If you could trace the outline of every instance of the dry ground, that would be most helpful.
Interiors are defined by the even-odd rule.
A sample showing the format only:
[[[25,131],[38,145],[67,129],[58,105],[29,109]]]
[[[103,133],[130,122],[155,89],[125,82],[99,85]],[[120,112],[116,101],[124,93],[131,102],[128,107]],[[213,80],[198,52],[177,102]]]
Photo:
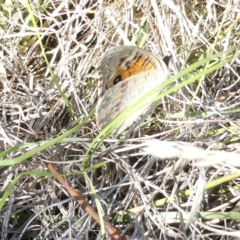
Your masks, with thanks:
[[[240,158],[238,154],[239,147],[240,75],[239,45],[240,37],[240,1],[171,1],[145,0],[135,1],[126,0],[98,1],[42,1],[0,1],[0,117],[0,157],[0,239],[111,239],[110,234],[105,234],[103,224],[96,223],[49,173],[43,162],[52,162],[58,170],[66,176],[70,185],[82,194],[91,206],[107,221],[131,239],[237,239],[240,235],[239,192],[240,176],[238,168]],[[110,134],[111,127],[100,135],[93,110],[98,100],[97,87],[99,79],[97,68],[101,58],[107,49],[119,45],[137,45],[158,55],[173,54],[170,69],[172,78],[163,90],[159,106],[142,122],[138,124],[134,132],[116,137]],[[160,141],[151,143],[152,138]]]

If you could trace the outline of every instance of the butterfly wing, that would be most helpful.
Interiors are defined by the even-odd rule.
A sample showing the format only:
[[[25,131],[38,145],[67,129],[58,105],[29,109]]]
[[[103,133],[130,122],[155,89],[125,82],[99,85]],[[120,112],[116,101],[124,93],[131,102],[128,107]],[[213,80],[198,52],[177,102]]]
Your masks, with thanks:
[[[99,67],[101,74],[101,79],[99,89],[99,97],[102,97],[106,91],[115,85],[119,82],[129,78],[134,75],[138,74],[142,72],[156,69],[161,71],[167,68],[165,63],[160,59],[155,56],[150,52],[146,50],[137,47],[129,46],[117,46],[119,47],[114,47],[107,51],[104,55]]]
[[[108,90],[106,92],[103,97],[99,102],[97,106],[96,111],[97,123],[100,129],[102,129],[105,127],[127,108],[147,93],[155,88],[168,77],[168,71],[167,67],[161,70],[152,70],[140,73],[129,78],[125,81],[122,81]],[[131,125],[134,121],[151,108],[151,104],[143,108],[142,108],[136,112],[132,115],[117,128],[117,134],[119,133]],[[152,100],[158,93],[156,93],[151,96]]]

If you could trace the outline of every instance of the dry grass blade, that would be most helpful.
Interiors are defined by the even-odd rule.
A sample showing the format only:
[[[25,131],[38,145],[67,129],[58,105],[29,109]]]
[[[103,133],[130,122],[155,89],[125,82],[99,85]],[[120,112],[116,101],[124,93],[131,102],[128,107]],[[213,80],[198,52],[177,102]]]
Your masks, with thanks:
[[[206,239],[213,240],[239,237],[238,197],[240,180],[239,174],[240,98],[240,27],[240,1],[161,1],[157,0],[143,1],[118,0],[106,1],[17,1],[13,4],[0,1],[0,150],[0,239],[110,239],[112,233],[105,235],[108,224],[115,227],[128,239]],[[172,55],[173,59],[169,69],[171,77],[146,97],[136,102],[109,124],[101,133],[97,127],[94,112],[98,99],[97,89],[99,78],[97,70],[100,60],[108,48],[122,45],[135,45],[151,52],[155,55]],[[129,137],[109,135],[119,121],[124,121],[149,101],[159,101],[153,112],[149,113],[143,121],[138,123]],[[82,198],[95,215],[92,219],[67,192],[68,186],[62,187],[41,163],[41,159],[55,166],[57,170],[65,175],[73,189],[81,193]],[[150,97],[161,91],[155,100]],[[88,172],[83,174],[84,167],[88,167]],[[146,147],[155,138],[153,145]]]

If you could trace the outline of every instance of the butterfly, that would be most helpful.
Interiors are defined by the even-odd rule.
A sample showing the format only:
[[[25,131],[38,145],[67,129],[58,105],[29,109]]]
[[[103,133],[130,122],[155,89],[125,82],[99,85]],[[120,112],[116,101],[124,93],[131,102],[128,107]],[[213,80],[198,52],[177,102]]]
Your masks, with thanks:
[[[99,88],[99,100],[96,109],[96,118],[98,127],[102,130],[104,128],[127,108],[147,93],[155,88],[168,78],[169,74],[168,65],[171,57],[167,56],[161,59],[148,51],[134,46],[118,46],[112,48],[105,53],[100,63],[99,69],[101,77]],[[150,105],[137,111],[119,126],[117,128],[116,133],[118,134],[130,126],[143,114],[153,106]],[[155,94],[152,98],[156,97]]]

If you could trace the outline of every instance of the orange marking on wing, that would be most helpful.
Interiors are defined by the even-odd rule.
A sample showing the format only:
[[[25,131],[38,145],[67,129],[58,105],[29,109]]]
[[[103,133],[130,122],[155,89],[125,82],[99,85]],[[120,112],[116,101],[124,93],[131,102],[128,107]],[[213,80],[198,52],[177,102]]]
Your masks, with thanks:
[[[108,89],[114,86],[114,80],[119,76],[121,76],[121,81],[126,79],[132,76],[140,73],[146,71],[148,71],[155,68],[154,62],[142,56],[143,57],[138,58],[138,60],[133,64],[128,65],[126,69],[123,69],[121,68],[117,70],[115,75],[114,76],[108,83],[106,87]]]

